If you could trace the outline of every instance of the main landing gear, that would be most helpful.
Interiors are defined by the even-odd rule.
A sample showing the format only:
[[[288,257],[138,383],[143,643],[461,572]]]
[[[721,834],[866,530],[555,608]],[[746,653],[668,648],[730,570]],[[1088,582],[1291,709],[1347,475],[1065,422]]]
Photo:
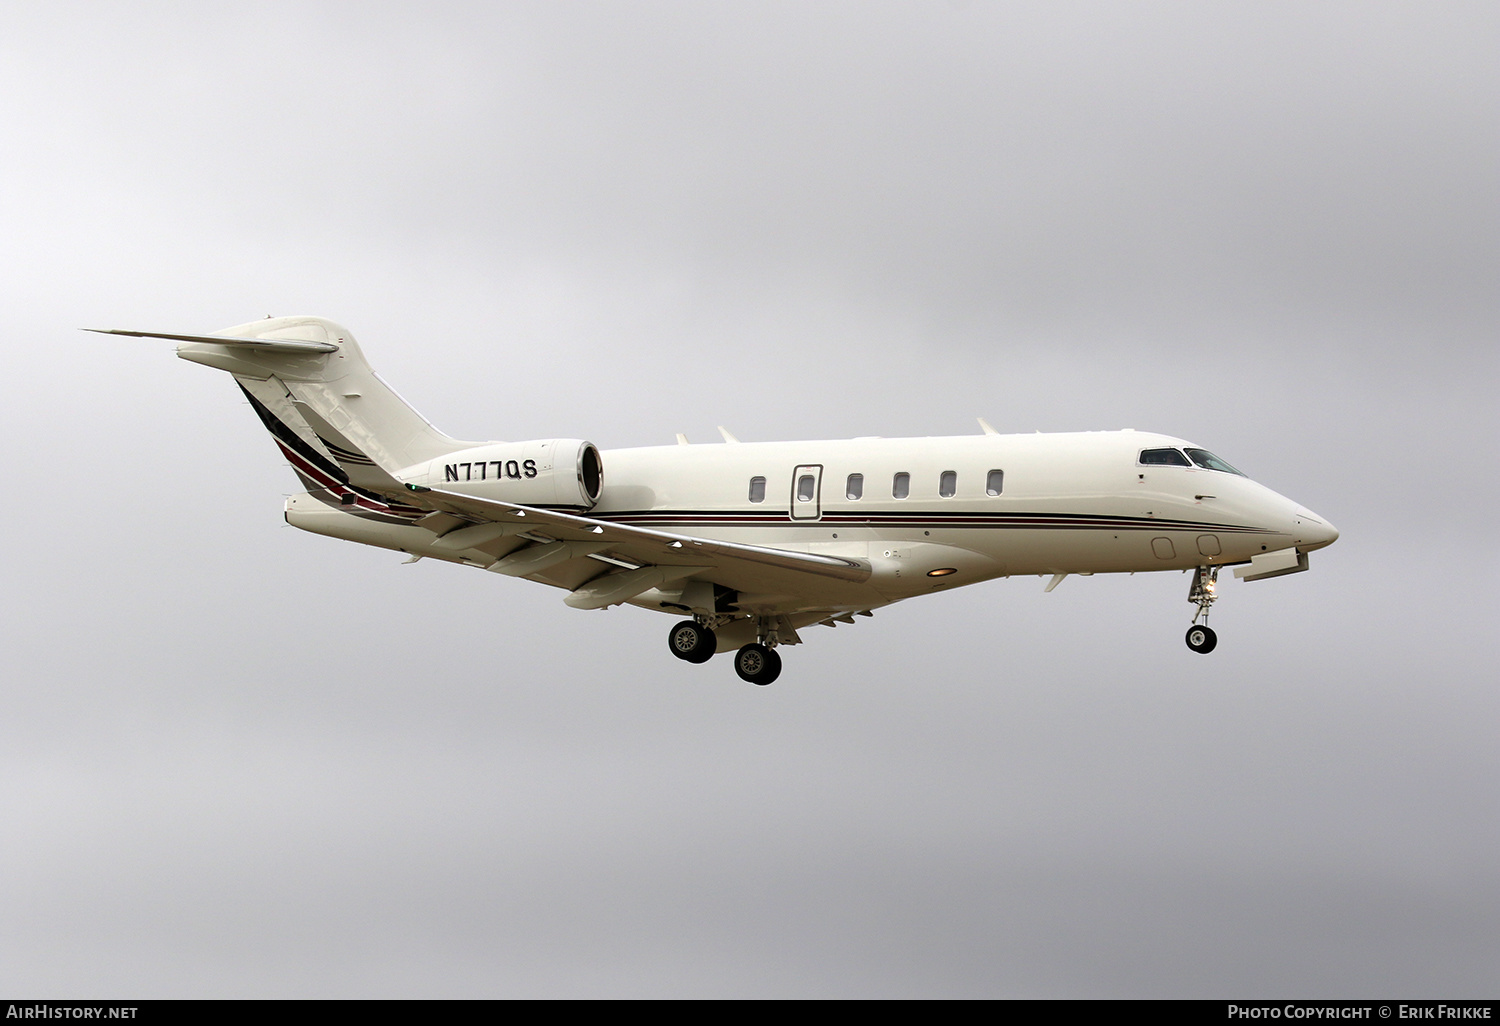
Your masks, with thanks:
[[[705,663],[716,653],[717,640],[713,630],[692,620],[679,622],[673,627],[669,635],[669,647],[675,656],[691,663]]]
[[[734,663],[737,674],[744,680],[750,683],[762,686],[769,685],[777,679],[781,670],[781,659],[774,649],[759,643],[751,643],[742,647],[735,655]]]
[[[1207,624],[1210,607],[1216,599],[1216,583],[1220,567],[1199,566],[1194,573],[1188,600],[1198,607],[1191,626],[1186,633],[1185,642],[1191,650],[1200,654],[1207,654],[1213,651],[1217,643],[1217,635]]]
[[[768,685],[775,681],[781,672],[782,662],[775,649],[778,642],[776,631],[763,620],[759,630],[760,640],[743,646],[734,656],[735,669],[740,678],[750,683],[762,686]],[[669,648],[674,656],[691,663],[706,663],[716,653],[718,641],[713,629],[705,623],[694,620],[684,620],[675,625],[668,634]]]

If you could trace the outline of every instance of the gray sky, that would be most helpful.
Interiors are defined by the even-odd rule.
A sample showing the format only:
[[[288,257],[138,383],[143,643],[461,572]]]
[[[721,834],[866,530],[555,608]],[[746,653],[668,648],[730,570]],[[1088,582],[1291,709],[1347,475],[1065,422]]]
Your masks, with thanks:
[[[0,758],[0,990],[78,996],[1488,996],[1500,990],[1500,700],[1495,689],[1497,338],[1500,319],[1500,10],[1494,4],[953,3],[38,4],[9,7],[0,39],[0,332],[9,366],[0,414],[23,489],[6,507],[11,586],[0,600],[7,661]],[[1223,587],[1212,657],[1187,652],[1184,576],[999,581],[891,608],[854,628],[810,630],[771,689],[669,657],[664,616],[569,611],[557,591],[306,535],[282,524],[279,503],[297,484],[227,377],[173,359],[169,344],[81,335],[82,326],[204,332],[269,314],[317,313],[348,325],[387,380],[458,437],[586,436],[604,448],[713,438],[720,422],[746,440],[972,432],[977,414],[1006,431],[1147,428],[1188,436],[1337,523],[1344,536],[1302,576]]]

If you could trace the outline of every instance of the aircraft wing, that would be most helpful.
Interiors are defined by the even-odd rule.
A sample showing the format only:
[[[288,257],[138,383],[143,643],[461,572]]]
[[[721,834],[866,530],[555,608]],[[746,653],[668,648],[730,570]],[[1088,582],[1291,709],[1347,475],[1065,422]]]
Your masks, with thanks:
[[[531,543],[502,557],[488,569],[517,576],[539,575],[561,564],[590,557],[621,568],[578,584],[567,602],[582,608],[597,608],[627,599],[661,583],[699,574],[723,585],[757,591],[776,580],[792,588],[808,574],[836,581],[862,584],[872,576],[870,564],[863,560],[686,536],[545,509],[485,499],[449,491],[408,485],[415,501],[434,510],[461,516],[471,523],[442,535],[438,545],[459,552],[504,537],[519,537]],[[738,581],[757,583],[747,588]]]

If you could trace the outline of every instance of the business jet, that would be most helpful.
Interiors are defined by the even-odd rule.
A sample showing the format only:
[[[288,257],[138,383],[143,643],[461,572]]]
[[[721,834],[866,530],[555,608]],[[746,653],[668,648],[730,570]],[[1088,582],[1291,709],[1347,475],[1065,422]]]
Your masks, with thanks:
[[[721,427],[724,443],[608,450],[574,437],[507,442],[458,441],[438,431],[374,373],[352,335],[338,324],[316,317],[279,317],[197,335],[111,329],[105,333],[174,340],[179,358],[231,373],[306,490],[285,501],[285,520],[302,530],[476,568],[562,588],[566,605],[589,611],[626,603],[680,617],[667,636],[672,655],[695,664],[728,652],[741,679],[766,686],[781,673],[780,647],[799,644],[809,626],[849,624],[897,601],[996,578],[1029,575],[1049,577],[1048,592],[1070,575],[1188,570],[1194,615],[1185,639],[1192,652],[1211,653],[1218,639],[1207,623],[1221,567],[1234,565],[1236,577],[1253,582],[1308,570],[1308,554],[1339,537],[1332,523],[1252,480],[1208,450],[1181,439],[1131,430],[1076,433],[1000,434],[980,419],[981,434],[955,437],[742,443]]]

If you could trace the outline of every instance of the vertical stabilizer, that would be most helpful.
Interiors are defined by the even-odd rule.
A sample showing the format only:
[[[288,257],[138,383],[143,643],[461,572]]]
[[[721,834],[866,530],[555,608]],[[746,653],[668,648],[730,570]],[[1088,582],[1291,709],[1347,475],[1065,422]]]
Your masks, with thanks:
[[[232,373],[268,430],[310,490],[326,490],[332,500],[355,511],[395,514],[395,507],[385,500],[398,499],[403,490],[390,472],[480,443],[456,440],[436,429],[373,371],[352,335],[336,323],[317,317],[280,317],[234,326],[208,336],[160,336],[179,339],[177,354],[183,359]]]

